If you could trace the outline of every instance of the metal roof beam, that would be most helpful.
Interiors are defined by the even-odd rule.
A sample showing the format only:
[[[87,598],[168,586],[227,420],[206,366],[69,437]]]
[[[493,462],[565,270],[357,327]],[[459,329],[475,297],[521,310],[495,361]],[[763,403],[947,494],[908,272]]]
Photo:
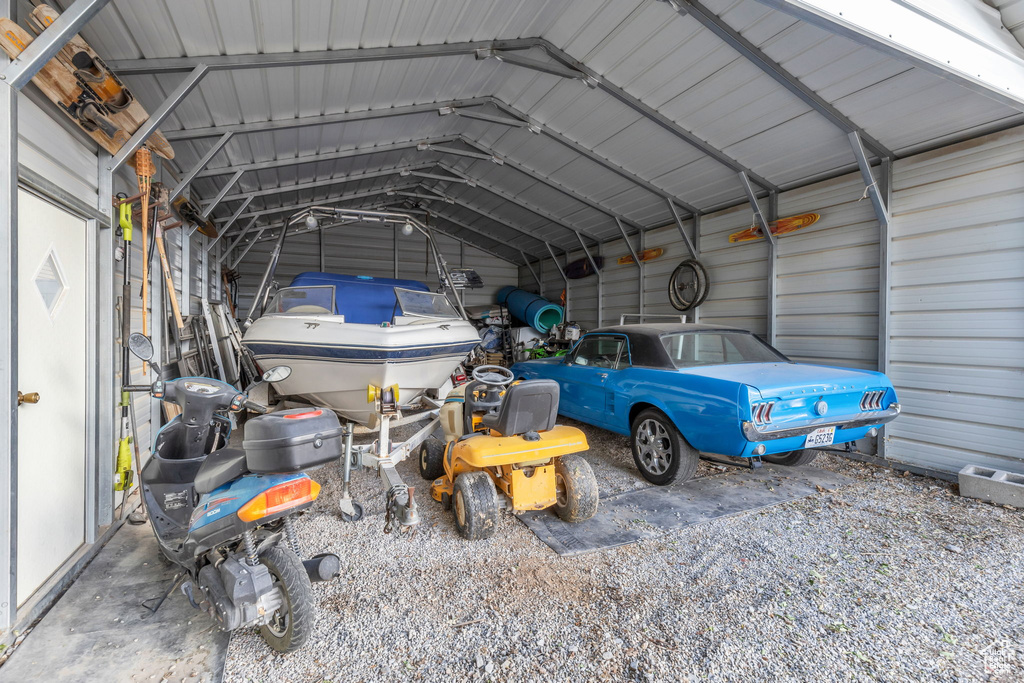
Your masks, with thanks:
[[[427,178],[448,182],[468,184],[471,188],[476,186],[476,181],[470,178],[455,176],[449,176],[418,171],[403,171],[399,172],[401,176],[411,175],[422,178]]]
[[[883,144],[868,135],[835,107],[769,57],[761,50],[726,23],[722,18],[712,12],[696,0],[663,0],[673,7],[681,15],[691,17],[713,33],[770,77],[845,133],[859,131],[862,138],[873,152],[880,157],[893,155]]]
[[[22,90],[42,68],[48,62],[102,9],[108,4],[110,0],[76,0],[68,9],[60,14],[55,20],[3,69],[0,79],[16,90]]]
[[[470,55],[481,49],[506,50],[525,50],[536,46],[536,38],[519,39],[371,48],[356,48],[318,51],[205,56],[200,58],[192,57],[110,60],[108,64],[112,70],[120,75],[158,74],[190,71],[200,59],[213,70],[223,70],[288,67],[366,62],[374,62]]]
[[[616,220],[620,220],[638,231],[644,231],[645,227],[615,212],[587,196],[548,178],[542,174],[521,163],[506,157],[505,165],[524,174],[542,184],[555,190],[567,195]],[[481,143],[462,137],[462,141],[466,144],[485,151],[493,151]],[[442,162],[441,167],[445,166]]]
[[[513,249],[508,244],[503,242],[498,238],[487,232],[471,226],[444,213],[432,210],[413,208],[404,208],[403,210],[413,213],[421,213],[428,216],[438,218],[459,228],[476,234],[495,244],[497,247],[502,248]],[[500,255],[494,252],[493,249],[487,249],[474,242],[463,240],[470,245],[483,250],[516,265],[520,265],[515,260]],[[463,239],[454,234],[445,233],[458,239]],[[538,258],[535,253],[530,252],[531,257]],[[433,225],[427,226],[433,229]]]
[[[217,237],[212,240],[206,245],[205,250],[207,252],[225,236],[227,232],[251,202],[254,197],[249,195],[236,210],[229,220],[225,224],[218,233]]]
[[[220,152],[233,135],[231,132],[226,132],[220,138],[181,179],[177,185],[171,192],[168,201],[172,202],[179,197],[183,193],[185,189],[208,164],[216,154]]]
[[[169,141],[188,140],[206,137],[216,137],[228,132],[239,134],[249,134],[292,129],[310,126],[322,126],[340,123],[346,123],[436,112],[438,108],[438,102],[421,104],[346,112],[341,113],[257,122],[229,124],[198,128],[164,131],[164,135]],[[463,107],[479,106],[487,102],[489,98],[475,98],[453,102],[450,106]]]
[[[766,190],[778,190],[777,186],[686,129],[621,88],[606,81],[582,62],[578,61],[545,39],[538,39],[538,46],[542,47],[558,62],[571,68],[582,72],[595,79],[599,88],[617,100],[676,137],[735,172],[743,172],[756,183]]]
[[[293,191],[297,192],[350,182],[354,182],[398,174],[401,170],[417,170],[421,168],[429,168],[434,166],[434,162],[424,162],[417,165],[406,165],[388,168],[362,173],[287,186],[277,186],[225,197],[222,201],[237,201],[250,196],[257,197],[269,196]]]
[[[242,134],[311,126],[318,126],[354,120],[371,120],[424,113],[438,108],[437,103],[429,105],[414,105],[323,116],[305,117],[266,122],[236,124],[165,132],[169,139],[180,140],[219,136],[226,132]],[[544,135],[615,174],[665,200],[671,200],[691,214],[700,213],[699,209],[618,165],[590,149],[543,124],[535,123]],[[212,169],[199,173],[198,178],[228,173],[238,169],[257,170],[356,156],[377,151],[385,152],[407,147],[397,144],[362,150],[349,150],[320,155],[320,159],[298,157],[294,159],[276,160],[220,169]],[[482,106],[489,104],[512,117],[528,119],[525,113],[495,97],[489,96],[452,102],[445,105],[456,110]],[[428,144],[441,144],[454,140],[456,135],[424,141]]]
[[[451,198],[455,204],[478,215],[488,219],[509,230],[527,237],[541,243],[546,242],[543,238],[532,232],[524,228],[510,223],[501,217],[486,211],[478,208],[464,200],[456,198]],[[433,201],[444,201],[443,197],[435,197]],[[423,208],[428,208],[424,205]]]
[[[136,152],[174,110],[198,85],[209,69],[200,62],[190,73],[136,131],[111,160],[111,166],[108,170],[115,172],[127,161],[128,157]]]
[[[499,188],[477,181],[477,187],[493,194],[503,199],[508,202],[518,206],[553,224],[558,226],[569,232],[578,234],[580,230],[566,223],[560,218],[537,206]],[[601,243],[598,239],[586,232],[587,237],[596,244]],[[456,172],[452,167],[443,166],[444,169],[452,172]]]
[[[514,259],[496,252],[493,247],[488,247],[476,242],[469,240],[462,236],[431,225],[429,228],[458,241],[466,243],[475,248],[514,265],[519,265]],[[275,238],[273,234],[261,239],[261,234],[266,231],[284,227],[285,221],[278,222],[262,227],[252,241],[248,245],[242,255],[231,267],[234,268],[256,241],[267,241]],[[498,247],[505,248],[505,245],[498,240],[483,233],[478,233],[496,244]],[[385,206],[389,204],[378,202],[359,204],[360,207],[371,206]],[[440,214],[431,211],[431,215],[439,216],[450,222],[454,222]],[[417,213],[421,211],[402,208],[401,211],[412,213]],[[300,229],[292,234],[302,234],[309,231]],[[316,205],[325,206],[329,204],[319,203]],[[289,207],[297,209],[303,207]]]
[[[503,165],[505,160],[494,154],[487,154],[454,148],[442,145],[422,143],[416,146],[418,151],[435,151],[447,154],[460,156],[482,160],[487,160],[499,165]]]
[[[888,205],[879,187],[878,181],[874,179],[869,162],[867,158],[862,140],[857,131],[849,132],[849,137],[865,187],[865,193],[869,195],[877,218],[884,228],[888,228],[891,222],[891,217]]]
[[[458,134],[425,140],[401,142],[339,151],[298,157],[292,157],[259,162],[207,169],[198,174],[196,178],[204,178],[231,174],[239,171],[246,172],[259,171],[291,166],[319,163],[375,154],[412,149],[421,143],[434,144],[444,144],[459,140]]]
[[[279,207],[266,208],[262,208],[256,211],[240,214],[237,219],[251,218],[252,216],[263,215],[293,211],[314,206],[329,206],[337,202],[377,195],[383,193],[386,188],[377,188],[372,190],[368,190],[331,198],[317,200]],[[394,189],[407,189],[417,186],[414,184],[405,184]]]
[[[474,111],[470,109],[460,108],[452,106],[445,106],[438,109],[439,115],[444,116],[451,114],[465,118],[514,127],[524,128],[536,134],[541,133],[541,127],[536,123],[531,120],[524,120],[517,118],[511,118],[493,115]]]
[[[555,63],[547,62],[523,56],[515,53],[492,49],[478,49],[474,54],[478,60],[494,58],[500,61],[536,71],[568,79],[581,81],[591,88],[596,88],[598,83],[596,78],[572,67],[568,67]]]
[[[776,242],[776,237],[771,231],[769,227],[769,223],[766,219],[757,201],[756,193],[755,195],[749,179],[745,174],[740,172],[740,178],[757,221],[758,221],[762,234],[766,237],[774,249]]]
[[[239,169],[232,177],[219,191],[212,201],[207,204],[205,209],[203,209],[202,214],[204,218],[208,218],[216,207],[223,201],[226,194],[237,182],[244,173]]]

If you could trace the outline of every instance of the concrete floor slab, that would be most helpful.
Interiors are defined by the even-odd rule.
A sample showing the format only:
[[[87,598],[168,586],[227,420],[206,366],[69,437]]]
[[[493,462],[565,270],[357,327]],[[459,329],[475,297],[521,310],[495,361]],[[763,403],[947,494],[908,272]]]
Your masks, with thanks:
[[[176,571],[160,554],[149,525],[123,526],[55,605],[31,631],[0,669],[0,681],[10,683],[44,679],[49,683],[96,681],[133,683],[152,680],[174,683],[181,681],[213,683],[221,680],[228,639],[207,614],[194,609],[176,588],[155,615],[140,603],[165,593]]]

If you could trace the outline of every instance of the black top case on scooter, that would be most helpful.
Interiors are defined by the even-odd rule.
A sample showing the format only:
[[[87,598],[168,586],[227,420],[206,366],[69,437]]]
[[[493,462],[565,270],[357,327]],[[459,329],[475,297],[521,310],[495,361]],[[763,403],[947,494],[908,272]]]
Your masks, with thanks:
[[[289,473],[310,469],[338,459],[342,456],[342,428],[336,415],[327,409],[298,408],[259,416],[250,419],[245,423],[243,446],[249,471],[255,473]]]

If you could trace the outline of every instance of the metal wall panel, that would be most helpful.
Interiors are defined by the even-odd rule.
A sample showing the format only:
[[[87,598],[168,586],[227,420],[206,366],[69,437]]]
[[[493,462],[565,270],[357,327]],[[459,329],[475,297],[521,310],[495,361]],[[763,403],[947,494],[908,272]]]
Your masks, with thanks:
[[[886,456],[891,459],[941,471],[956,472],[968,463],[1024,473],[1024,459],[1019,448],[1024,432],[1021,410],[1024,397],[1024,190],[1024,128],[1018,128],[896,162],[892,225],[891,374],[904,407],[904,414],[887,428]]]
[[[859,174],[853,174],[779,195],[779,216],[791,216],[812,212],[822,215],[814,225],[779,238],[777,265],[777,348],[797,361],[871,369],[877,369],[878,303],[878,225],[870,201],[862,200],[864,187]]]
[[[97,201],[97,156],[94,148],[83,143],[29,97],[19,93],[18,100],[18,164],[34,171],[71,195],[94,207]]]

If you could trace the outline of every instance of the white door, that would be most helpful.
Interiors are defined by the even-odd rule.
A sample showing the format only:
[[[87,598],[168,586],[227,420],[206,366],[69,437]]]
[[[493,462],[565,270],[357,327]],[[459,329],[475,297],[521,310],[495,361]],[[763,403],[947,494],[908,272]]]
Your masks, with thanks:
[[[18,408],[17,511],[17,601],[20,606],[85,542],[85,520],[87,435],[87,238],[86,222],[25,191],[18,191],[18,390],[24,394],[38,394],[38,403],[23,402]]]

